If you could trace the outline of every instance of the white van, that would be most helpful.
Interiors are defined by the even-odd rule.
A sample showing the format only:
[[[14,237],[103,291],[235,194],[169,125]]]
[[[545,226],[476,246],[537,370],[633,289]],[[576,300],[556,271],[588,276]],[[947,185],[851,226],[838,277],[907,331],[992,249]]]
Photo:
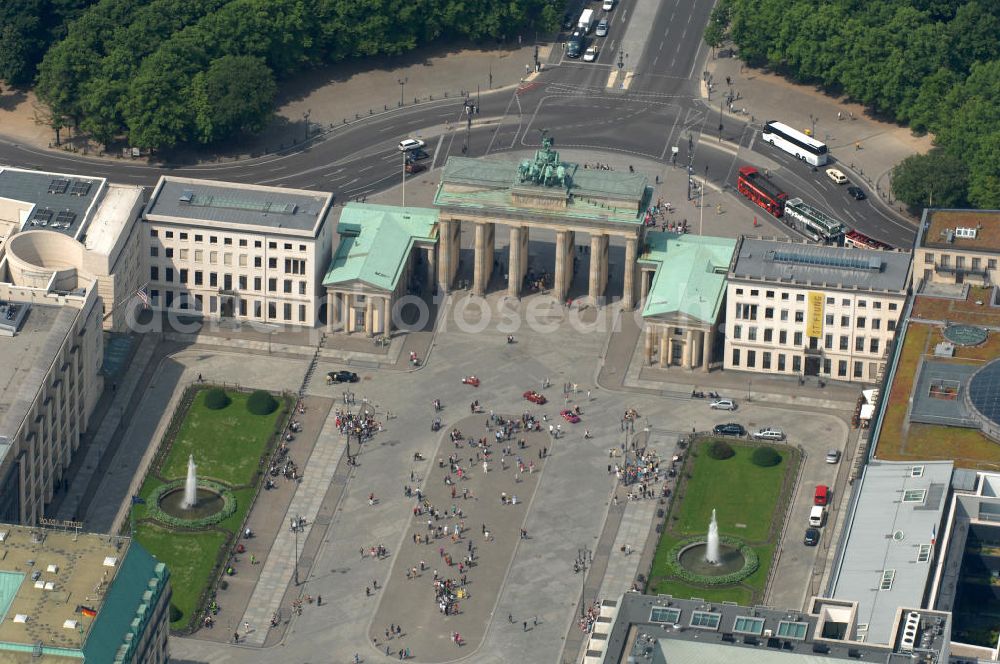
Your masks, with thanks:
[[[825,507],[817,505],[814,505],[810,511],[808,521],[810,527],[819,527],[823,526],[825,518]]]
[[[585,34],[589,34],[594,24],[595,14],[593,9],[585,9],[581,14],[578,23],[578,29]]]

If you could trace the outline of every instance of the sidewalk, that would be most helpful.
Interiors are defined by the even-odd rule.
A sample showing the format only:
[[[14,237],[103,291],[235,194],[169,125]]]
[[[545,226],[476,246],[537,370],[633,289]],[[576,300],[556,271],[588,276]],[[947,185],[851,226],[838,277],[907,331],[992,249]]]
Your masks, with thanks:
[[[707,60],[706,67],[713,85],[706,98],[709,107],[717,110],[726,95],[731,94],[735,99],[732,106],[735,113],[726,110],[727,117],[743,122],[751,121],[759,124],[772,119],[779,120],[801,130],[812,129],[817,139],[827,143],[839,169],[865,181],[877,192],[882,203],[902,218],[913,221],[900,213],[898,204],[892,203],[890,176],[893,167],[908,156],[928,151],[933,144],[930,136],[914,137],[908,128],[876,120],[867,115],[862,105],[827,95],[810,86],[795,84],[778,75],[744,65],[740,58],[714,58]],[[707,86],[701,85],[704,97]]]

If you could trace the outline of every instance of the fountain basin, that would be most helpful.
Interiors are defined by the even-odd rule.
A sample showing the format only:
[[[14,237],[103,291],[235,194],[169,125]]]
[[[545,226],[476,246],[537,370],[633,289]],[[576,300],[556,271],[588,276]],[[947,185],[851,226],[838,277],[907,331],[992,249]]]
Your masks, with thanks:
[[[697,574],[712,576],[722,576],[741,570],[745,564],[745,559],[739,548],[726,544],[719,543],[719,558],[717,563],[709,562],[706,558],[707,544],[703,542],[689,545],[682,549],[678,555],[678,562],[684,568]]]
[[[221,494],[213,490],[197,486],[195,504],[187,507],[187,489],[177,488],[166,493],[159,499],[159,507],[166,513],[176,518],[189,520],[205,518],[223,509],[225,501]]]
[[[686,538],[674,544],[668,555],[668,569],[670,575],[693,584],[708,586],[736,585],[759,569],[759,559],[754,549],[738,538],[725,535],[719,535],[719,556],[720,560],[718,564],[709,563],[706,559],[707,542],[705,536],[695,536]]]
[[[146,499],[145,516],[172,526],[195,529],[212,525],[229,517],[236,511],[237,503],[236,497],[226,485],[211,480],[201,479],[197,481],[195,506],[185,508],[186,479],[179,479],[159,485]]]

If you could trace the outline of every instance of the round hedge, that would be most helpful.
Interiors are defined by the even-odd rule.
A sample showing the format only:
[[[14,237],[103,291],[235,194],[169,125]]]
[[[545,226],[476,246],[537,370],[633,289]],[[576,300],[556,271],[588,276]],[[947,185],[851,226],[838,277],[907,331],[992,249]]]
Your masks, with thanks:
[[[719,460],[725,460],[734,456],[735,452],[731,445],[727,442],[722,440],[715,440],[709,447],[708,454],[712,459]]]
[[[768,446],[763,446],[754,450],[751,457],[752,463],[760,467],[772,467],[781,463],[782,459],[781,455],[773,448]]]
[[[237,501],[235,496],[226,485],[210,480],[198,479],[197,483],[198,487],[209,489],[219,494],[223,499],[223,507],[216,513],[197,519],[185,519],[173,516],[165,512],[160,508],[159,504],[164,495],[185,485],[186,479],[179,479],[159,485],[146,501],[146,512],[147,516],[167,525],[183,528],[203,528],[221,521],[229,517],[236,511]]]
[[[250,396],[247,401],[247,408],[250,413],[257,415],[267,415],[273,412],[277,408],[278,404],[277,400],[268,392],[263,390],[256,390]]]
[[[732,585],[738,583],[752,574],[759,568],[759,559],[755,551],[748,545],[740,539],[725,535],[719,535],[720,542],[738,549],[744,558],[744,566],[739,570],[725,575],[717,576],[701,575],[684,568],[680,563],[680,555],[682,551],[691,545],[705,542],[705,536],[695,536],[684,539],[675,544],[670,550],[668,557],[668,570],[671,575],[686,582],[709,586]]]
[[[224,390],[217,387],[206,389],[204,396],[204,403],[205,407],[211,410],[220,410],[226,408],[231,402],[231,400]]]

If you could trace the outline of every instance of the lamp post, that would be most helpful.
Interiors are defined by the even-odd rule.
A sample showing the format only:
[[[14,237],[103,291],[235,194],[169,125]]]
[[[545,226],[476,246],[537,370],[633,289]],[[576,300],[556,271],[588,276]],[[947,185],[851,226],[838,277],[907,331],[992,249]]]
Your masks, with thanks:
[[[405,85],[408,81],[408,77],[403,77],[405,78],[397,79],[397,83],[401,86],[401,93],[399,105],[401,108],[404,104],[404,91]]]
[[[401,206],[405,208],[405,193],[406,171],[408,152],[404,150],[402,154],[403,159],[401,175],[402,182],[401,185]]]
[[[815,137],[815,126],[818,119],[817,117],[812,114],[809,114],[809,118],[811,123],[811,136]]]
[[[584,605],[585,594],[586,572],[592,565],[592,551],[588,548],[584,547],[580,547],[574,564],[574,569],[577,573],[581,573],[581,590],[580,609],[581,619],[585,614],[585,603]]]
[[[300,583],[298,565],[298,534],[301,529],[301,515],[296,514],[290,528],[294,534],[294,582],[297,587]]]

